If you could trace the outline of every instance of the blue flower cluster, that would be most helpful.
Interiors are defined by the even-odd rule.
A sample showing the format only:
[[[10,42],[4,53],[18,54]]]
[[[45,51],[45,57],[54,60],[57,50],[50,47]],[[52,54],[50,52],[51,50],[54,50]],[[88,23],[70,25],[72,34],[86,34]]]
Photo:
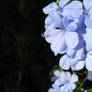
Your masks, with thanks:
[[[75,81],[76,83],[78,80],[78,76],[75,74],[71,75],[71,73],[62,71],[63,72],[61,72],[57,70],[55,70],[54,73],[54,77],[55,77],[57,78],[53,81],[55,81],[53,85],[52,83],[52,88],[49,89],[48,92],[73,92],[73,91],[76,87]]]
[[[56,4],[56,2],[53,2],[48,5],[44,8],[43,7],[43,12],[48,15],[45,20],[45,30],[46,30],[42,35],[46,40],[49,44],[50,42],[50,47],[55,56],[56,56],[59,54],[63,54],[64,56],[60,58],[59,62],[59,66],[63,69],[65,70],[69,70],[70,68],[74,71],[78,71],[83,69],[85,67],[90,73],[91,71],[91,76],[92,78],[92,2],[91,2],[92,0],[84,0],[83,3],[77,0],[69,1],[71,0],[60,0],[59,3],[59,5]],[[71,81],[70,77],[70,73],[68,72],[62,72],[62,74],[61,75],[58,71],[58,75],[56,74],[57,78],[58,76],[57,80],[53,86],[54,89],[50,89],[49,92],[74,92],[72,91],[75,87],[72,88],[72,86],[70,88],[72,89],[69,91],[65,91],[63,90],[67,87],[66,86],[65,82],[64,83],[63,85],[62,83],[60,84],[58,83],[59,86],[64,85],[59,89],[64,91],[62,91],[58,91],[54,90],[60,88],[58,87],[56,82],[59,81],[61,81],[60,77],[62,76],[63,81],[64,81],[63,77],[67,79],[67,86],[69,82],[69,84],[71,84],[70,81],[68,82],[69,78]],[[75,80],[77,80],[77,77],[75,77]],[[91,81],[92,79],[91,77],[91,80],[89,76],[89,78]],[[68,89],[69,88],[65,89],[68,90]],[[90,75],[89,73],[88,75]]]

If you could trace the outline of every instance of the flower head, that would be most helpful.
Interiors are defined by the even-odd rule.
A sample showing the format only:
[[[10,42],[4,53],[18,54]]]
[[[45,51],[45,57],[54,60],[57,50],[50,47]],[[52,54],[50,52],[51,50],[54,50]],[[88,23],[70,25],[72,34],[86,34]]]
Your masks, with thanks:
[[[71,92],[76,88],[76,84],[75,84],[78,80],[78,76],[75,74],[72,75],[68,72],[67,72],[61,71],[63,72],[59,72],[59,75],[56,80],[52,86],[53,88],[48,89],[50,90],[54,89],[55,90],[52,92]],[[58,72],[56,72],[56,75],[58,75]],[[58,90],[55,91],[56,88]],[[48,91],[51,92],[53,91]]]

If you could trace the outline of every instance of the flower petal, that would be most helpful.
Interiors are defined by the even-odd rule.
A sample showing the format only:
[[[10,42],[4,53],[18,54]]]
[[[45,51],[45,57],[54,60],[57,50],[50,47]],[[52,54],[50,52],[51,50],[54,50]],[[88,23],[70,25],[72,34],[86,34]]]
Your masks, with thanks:
[[[70,82],[73,82],[74,83],[78,81],[78,76],[75,74],[74,73],[71,77]]]
[[[67,55],[64,55],[64,56],[60,58],[59,62],[59,66],[64,69],[67,70],[70,68],[71,60]]]
[[[47,91],[50,92],[54,92],[56,91],[52,88],[51,88]]]
[[[72,90],[75,90],[76,86],[76,84],[72,83],[71,84]]]
[[[48,14],[52,12],[52,11],[57,9],[58,7],[56,3],[57,2],[53,2],[51,3],[44,8],[43,7],[43,12],[46,14]]]
[[[77,46],[79,42],[79,38],[77,33],[75,32],[66,32],[65,34],[65,38],[66,44],[68,49],[73,49]]]
[[[61,31],[61,30],[53,28],[53,24],[49,26],[45,26],[46,31],[44,33],[42,36],[45,37],[46,41],[49,43],[53,42],[56,37]]]
[[[66,72],[67,79],[70,80],[71,78],[71,73],[70,72]]]
[[[56,70],[55,69],[54,74],[57,78],[58,77],[60,76],[60,71]]]
[[[62,21],[62,17],[60,13],[59,14],[59,10],[56,10],[50,14],[49,15],[51,19],[51,20],[55,26],[55,27],[62,28],[63,26]]]
[[[82,3],[79,1],[72,1],[72,2],[65,6],[63,10],[62,15],[65,17],[67,17],[71,19],[71,18],[75,19],[73,18],[79,18],[81,15],[83,10],[82,7]],[[76,7],[75,8],[75,6],[76,6]]]
[[[47,16],[45,20],[45,24],[48,25],[52,24],[51,23],[51,19],[50,16]]]
[[[83,69],[85,65],[85,61],[83,60],[74,60],[73,58],[71,66],[72,70],[77,71],[82,70]]]
[[[62,71],[60,76],[58,80],[58,82],[62,85],[63,85],[68,81],[70,80],[67,79],[67,75],[66,72]]]
[[[92,8],[92,3],[89,2],[92,0],[83,0],[83,2],[84,6],[87,11]]]
[[[92,71],[92,55],[88,53],[86,59],[86,67],[88,71]]]
[[[52,40],[51,46],[51,50],[54,52],[55,56],[60,53],[62,52],[60,51],[64,51],[66,47],[65,40],[63,33],[62,31],[61,33],[59,33],[55,38],[53,42]]]
[[[86,28],[86,34],[84,35],[84,39],[86,43],[86,48],[88,52],[92,50],[92,29]]]
[[[59,5],[60,8],[62,8],[71,0],[60,0]]]
[[[87,17],[86,15],[85,21],[84,21],[86,26],[91,29],[92,29],[92,15],[88,15]]]
[[[71,24],[70,22],[66,28],[67,31],[76,31],[77,27],[77,23],[75,22],[71,22]]]

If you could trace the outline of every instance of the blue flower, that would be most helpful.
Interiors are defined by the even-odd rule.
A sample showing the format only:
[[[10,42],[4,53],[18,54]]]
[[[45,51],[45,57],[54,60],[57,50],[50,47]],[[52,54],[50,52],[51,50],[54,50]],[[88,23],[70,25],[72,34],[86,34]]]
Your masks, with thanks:
[[[64,25],[64,28],[58,29],[56,29],[53,25],[52,23],[50,26],[45,26],[46,31],[44,32],[43,37],[45,37],[46,41],[50,43],[51,45],[51,49],[54,53],[55,55],[60,54],[67,53],[65,52],[69,49],[72,49],[76,47],[77,46],[79,42],[79,38],[77,32],[76,32],[68,30],[70,28],[71,30],[71,26],[73,31],[73,27],[75,26],[71,25],[71,24],[70,22],[68,26],[68,24],[67,21],[68,21],[67,19],[65,24],[67,24],[67,25]],[[75,27],[74,29],[76,29]]]
[[[83,0],[84,9],[85,21],[84,21],[87,27],[92,29],[92,2],[91,4],[90,0]]]
[[[44,8],[43,7],[43,11],[45,14],[49,14],[48,15],[45,21],[45,27],[46,31],[43,33],[43,37],[45,37],[46,41],[50,43],[51,45],[51,49],[54,53],[55,55],[60,54],[64,54],[70,51],[70,50],[75,48],[79,43],[79,37],[78,37],[79,35],[77,31],[79,23],[78,25],[78,22],[81,22],[77,20],[81,17],[82,13],[82,5],[80,1],[72,1],[71,3],[67,4],[70,0],[60,0],[59,6],[54,2],[50,4]],[[74,6],[76,2],[77,7],[75,8],[73,8]],[[74,14],[70,14],[69,10],[72,10],[70,11]],[[78,29],[81,30],[81,27]],[[65,12],[67,11],[67,13],[63,13]],[[71,56],[70,54],[72,53],[70,53],[69,56]]]
[[[58,75],[57,79],[54,83],[54,88],[52,85],[53,89],[52,87],[50,90],[54,89],[55,90],[53,91],[48,91],[51,92],[74,92],[72,91],[76,88],[76,84],[75,84],[78,80],[78,76],[75,74],[71,75],[69,72],[65,72],[63,71],[61,72],[55,72],[56,76]],[[58,90],[55,91],[56,88]],[[57,70],[56,69],[56,71],[57,71]]]

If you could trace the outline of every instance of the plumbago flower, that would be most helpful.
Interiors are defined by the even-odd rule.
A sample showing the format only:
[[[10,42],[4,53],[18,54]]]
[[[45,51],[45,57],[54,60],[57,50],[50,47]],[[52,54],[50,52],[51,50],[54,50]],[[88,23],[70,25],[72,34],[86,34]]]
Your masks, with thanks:
[[[52,83],[52,88],[49,89],[48,92],[74,92],[72,91],[76,88],[76,84],[75,84],[78,80],[78,76],[75,74],[71,75],[71,73],[69,72],[65,72],[63,71],[61,72],[57,70],[55,70],[54,73],[55,77],[57,77],[57,78],[54,83],[53,85]]]
[[[45,37],[46,41],[50,43],[51,45],[51,49],[54,53],[55,55],[59,54],[63,54],[67,52],[72,49],[73,49],[78,45],[79,41],[78,35],[76,31],[77,27],[77,22],[74,20],[77,18],[79,18],[80,14],[81,16],[82,11],[81,12],[79,10],[79,12],[76,10],[80,9],[82,10],[82,5],[79,1],[72,1],[71,4],[67,5],[67,3],[70,1],[68,0],[60,0],[60,3],[58,7],[57,4],[54,2],[50,4],[44,8],[43,9],[43,10],[45,14],[49,14],[45,21],[45,27],[46,31],[44,32],[43,37]],[[68,15],[70,17],[66,17],[66,15],[64,15],[63,11],[66,12],[64,11],[69,11],[65,14],[70,14],[69,9],[70,5],[71,7],[72,5],[71,10],[73,9],[72,13],[73,12],[76,12],[70,16]],[[76,8],[74,8],[75,3],[78,7]],[[78,14],[78,16],[73,15],[77,12]]]

